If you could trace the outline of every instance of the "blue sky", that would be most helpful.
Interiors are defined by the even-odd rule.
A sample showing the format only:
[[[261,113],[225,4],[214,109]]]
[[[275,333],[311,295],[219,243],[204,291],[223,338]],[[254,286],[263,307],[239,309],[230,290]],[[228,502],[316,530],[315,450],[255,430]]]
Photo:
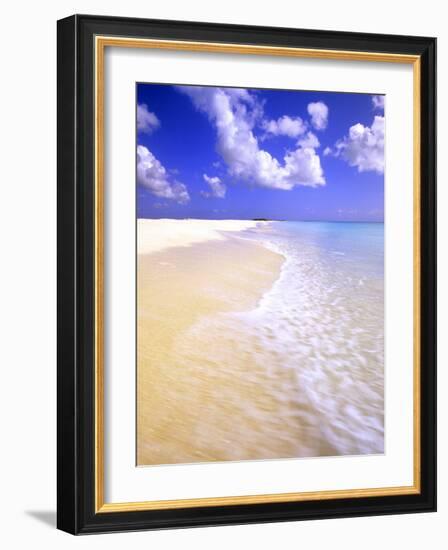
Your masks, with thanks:
[[[247,219],[262,218],[294,220],[383,221],[384,199],[384,96],[364,94],[165,85],[138,83],[137,91],[137,216],[145,218],[165,218]]]

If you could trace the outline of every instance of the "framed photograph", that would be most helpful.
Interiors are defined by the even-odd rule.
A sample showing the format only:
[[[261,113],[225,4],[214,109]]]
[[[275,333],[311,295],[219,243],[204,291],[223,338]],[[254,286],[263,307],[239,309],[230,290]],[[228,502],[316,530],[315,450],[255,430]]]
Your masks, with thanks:
[[[430,38],[74,15],[58,22],[58,528],[73,534],[434,511],[436,507],[435,427],[436,395],[435,99],[436,39]]]

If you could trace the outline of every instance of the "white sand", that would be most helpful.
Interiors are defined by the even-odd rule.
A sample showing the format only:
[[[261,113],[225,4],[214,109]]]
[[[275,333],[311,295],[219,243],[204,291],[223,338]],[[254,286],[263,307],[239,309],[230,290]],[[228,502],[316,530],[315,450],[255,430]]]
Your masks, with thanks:
[[[222,329],[212,323],[232,312],[252,311],[264,293],[270,289],[279,275],[284,260],[282,256],[248,239],[228,238],[224,232],[224,240],[215,240],[138,255],[137,271],[137,464],[142,465],[169,464],[295,456],[297,432],[293,424],[289,440],[285,437],[288,422],[281,412],[277,415],[278,423],[273,421],[273,409],[271,371],[262,367],[261,372],[247,351],[257,349],[243,338],[245,346],[235,348],[232,342],[241,340],[232,332],[233,320]],[[201,225],[206,230],[208,222],[175,222],[175,227],[187,227],[186,234],[190,237],[189,226]],[[279,369],[287,376],[296,379],[291,369]],[[282,384],[280,394],[282,404],[285,396]],[[156,226],[161,222],[155,222],[148,227]],[[236,223],[225,223],[234,228]],[[207,330],[202,333],[203,322]]]
[[[255,227],[256,225],[265,222],[259,222],[247,220],[209,220],[187,219],[183,220],[165,219],[138,219],[137,232],[138,254],[147,254],[152,253],[173,247],[186,246],[196,243],[214,240],[222,240],[226,237],[220,232],[232,231],[230,232],[240,231]]]

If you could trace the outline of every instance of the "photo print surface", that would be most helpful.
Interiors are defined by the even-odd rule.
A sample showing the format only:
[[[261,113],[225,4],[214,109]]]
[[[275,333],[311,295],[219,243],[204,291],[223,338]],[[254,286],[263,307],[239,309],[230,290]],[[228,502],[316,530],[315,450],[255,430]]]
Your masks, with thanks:
[[[378,454],[384,453],[384,181],[385,97],[381,95],[314,91],[254,89],[137,83],[136,96],[137,363],[137,465],[150,465]]]

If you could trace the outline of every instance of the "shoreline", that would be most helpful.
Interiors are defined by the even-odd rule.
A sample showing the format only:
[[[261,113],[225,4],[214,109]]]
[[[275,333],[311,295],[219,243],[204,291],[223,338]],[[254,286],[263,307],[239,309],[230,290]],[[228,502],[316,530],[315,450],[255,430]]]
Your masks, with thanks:
[[[359,247],[354,249],[351,261],[341,260],[333,244],[334,236],[349,239],[340,246],[352,246],[353,238],[344,229],[334,234],[316,250],[313,238],[320,235],[318,228],[311,232],[311,239],[296,239],[296,228],[275,231],[264,223],[253,232],[233,220],[225,233],[217,229],[219,222],[178,220],[166,223],[170,228],[158,244],[158,251],[137,255],[138,282],[137,465],[142,466],[169,464],[373,454],[384,452],[383,335],[381,328],[383,291],[379,234],[367,231],[364,236],[372,244],[370,263],[359,265]],[[146,229],[164,222],[145,222]],[[158,233],[153,231],[151,237],[154,242]]]

